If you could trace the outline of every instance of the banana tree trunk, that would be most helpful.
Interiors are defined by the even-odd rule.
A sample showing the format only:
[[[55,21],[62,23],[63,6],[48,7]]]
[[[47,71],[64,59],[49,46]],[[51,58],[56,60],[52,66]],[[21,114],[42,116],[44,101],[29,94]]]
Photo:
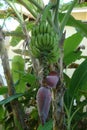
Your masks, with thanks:
[[[58,89],[53,90],[53,130],[65,130],[64,121],[64,117],[65,117],[64,113],[63,104],[64,88],[60,85],[56,87],[58,87]]]

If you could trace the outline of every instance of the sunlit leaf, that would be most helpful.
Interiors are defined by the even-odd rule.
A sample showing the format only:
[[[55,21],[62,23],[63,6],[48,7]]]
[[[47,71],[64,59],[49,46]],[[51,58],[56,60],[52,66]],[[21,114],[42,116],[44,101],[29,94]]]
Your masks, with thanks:
[[[69,19],[66,25],[69,26],[75,27],[79,32],[85,36],[87,36],[87,31],[86,24],[79,20],[77,20],[72,16],[70,15]],[[60,13],[60,17],[58,18],[60,18],[60,22],[61,22],[65,14],[66,13]]]
[[[16,85],[16,90],[17,92],[24,92],[25,91],[25,82],[21,79],[22,78],[22,74],[18,72],[21,72],[24,73],[24,59],[21,56],[14,56],[14,58],[12,59],[12,76],[13,76],[13,80],[15,84],[17,82],[19,83]],[[19,81],[19,82],[18,82]]]
[[[23,81],[30,83],[28,84],[33,85],[35,83],[36,79],[36,77],[35,76],[31,74],[26,73],[22,76],[22,80],[25,80]]]
[[[14,56],[12,60],[12,73],[14,81],[15,83],[17,79],[18,80],[20,77],[21,79],[21,73],[16,72],[19,71],[25,72],[24,71],[24,59],[20,56]]]
[[[64,43],[64,61],[66,65],[70,64],[71,63],[79,58],[81,54],[81,51],[77,51],[76,53],[76,50],[78,46],[81,42],[83,38],[83,37],[80,33],[76,33],[66,39]]]

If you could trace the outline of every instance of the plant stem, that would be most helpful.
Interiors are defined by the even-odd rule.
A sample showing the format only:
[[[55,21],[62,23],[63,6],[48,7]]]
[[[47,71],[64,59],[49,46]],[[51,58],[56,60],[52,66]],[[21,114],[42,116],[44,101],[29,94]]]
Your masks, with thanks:
[[[58,89],[53,90],[53,96],[54,94],[53,99],[53,130],[65,130],[64,126],[65,128],[64,123],[64,116],[63,103],[64,90],[62,88],[61,84],[58,86],[57,87]]]
[[[43,7],[40,6],[40,4],[37,4],[39,3],[34,0],[27,0],[32,3],[41,11],[43,10]]]
[[[68,123],[67,130],[71,130],[71,123],[68,118]]]
[[[62,31],[62,35],[61,39],[58,44],[59,45],[60,55],[59,65],[58,68],[59,66],[60,78],[60,84],[57,85],[55,91],[53,90],[54,99],[53,110],[54,119],[53,117],[54,121],[53,122],[53,130],[65,130],[64,121],[65,116],[64,113],[64,108],[63,104],[64,106],[64,102],[63,100],[65,91],[64,89],[63,74],[63,58],[64,54],[63,49],[63,45],[65,38],[65,32],[64,35]],[[55,26],[54,30],[56,27],[56,32],[58,36],[59,40],[60,38],[60,29],[58,21],[58,16],[59,18],[58,13],[59,5],[59,1],[57,0],[57,5],[55,6],[55,10],[53,11],[56,11],[52,13],[54,13],[54,28]]]
[[[43,7],[34,0],[27,0],[36,6],[41,12],[44,11],[44,7]],[[47,19],[50,25],[52,26],[52,21],[51,21],[49,16],[48,15]]]
[[[1,56],[2,64],[4,70],[4,74],[7,82],[8,90],[8,95],[11,96],[15,94],[14,84],[13,81],[12,76],[10,70],[8,58],[7,52],[4,45],[4,39],[3,41],[4,38],[2,30],[0,30],[0,52]],[[15,126],[17,130],[25,130],[26,128],[26,127],[23,116],[23,111],[22,113],[20,105],[18,101],[19,100],[12,100],[14,101],[10,102],[12,109],[14,117]]]
[[[32,7],[29,7],[29,2],[26,3],[25,0],[18,0],[19,3],[23,5],[26,9],[28,9],[29,12],[36,18],[37,18],[37,16],[35,12],[30,8]]]
[[[67,122],[67,130],[70,130],[71,122],[70,116],[71,114],[69,110],[67,108],[65,104],[64,103],[65,112],[66,110]]]
[[[72,4],[69,8],[62,21],[60,27],[60,31],[61,31],[60,35],[60,39],[61,39],[63,32],[65,26],[69,18],[71,12],[73,8],[77,2],[77,0],[74,0],[72,3]]]
[[[54,22],[54,27],[57,33],[60,34],[60,29],[58,21],[59,13],[58,12],[60,0],[57,0],[57,3],[55,9]]]

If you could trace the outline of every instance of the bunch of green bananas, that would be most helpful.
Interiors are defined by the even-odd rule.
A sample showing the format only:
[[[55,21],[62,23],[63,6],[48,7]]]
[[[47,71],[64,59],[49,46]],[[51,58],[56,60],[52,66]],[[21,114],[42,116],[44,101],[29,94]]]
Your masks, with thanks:
[[[56,34],[53,29],[49,24],[45,23],[40,23],[40,24],[36,26],[32,29],[32,33],[30,45],[30,51],[33,56],[41,61],[41,59],[45,57],[45,59],[46,59],[48,63],[53,63],[57,61],[58,59],[59,54],[58,53],[58,39]]]

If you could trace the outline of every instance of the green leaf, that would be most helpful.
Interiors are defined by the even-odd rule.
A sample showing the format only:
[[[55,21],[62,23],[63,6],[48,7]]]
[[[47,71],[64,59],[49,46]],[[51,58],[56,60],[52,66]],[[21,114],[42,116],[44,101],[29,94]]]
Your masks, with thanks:
[[[14,58],[12,60],[12,74],[14,83],[18,82],[19,80],[19,82],[16,86],[16,91],[20,93],[21,91],[21,93],[25,91],[25,83],[22,79],[22,75],[24,74],[21,74],[24,73],[24,59],[20,56],[14,56]],[[21,73],[18,72],[23,72]]]
[[[3,105],[8,103],[24,95],[23,93],[17,93],[19,94],[15,94],[1,101],[0,100],[0,105]]]
[[[72,16],[70,14],[70,16],[66,24],[68,26],[72,26],[76,28],[77,30],[78,31],[82,34],[87,37],[87,31],[86,24],[79,20],[77,20]],[[60,13],[60,18],[59,16],[60,19],[60,23],[65,15],[65,13]]]
[[[67,3],[65,3],[63,4],[60,9],[62,12],[67,10],[72,3],[72,1],[71,1]],[[83,2],[79,4],[79,2],[74,6],[79,9],[80,6],[80,8],[83,7],[87,7],[87,2]]]
[[[36,78],[35,75],[30,74],[26,73],[25,73],[22,78],[23,81],[27,82],[31,85],[32,85],[36,82]]]
[[[24,40],[25,37],[21,36],[21,33],[23,35],[22,27],[20,25],[16,28],[15,32],[16,34],[20,34],[20,37],[14,36],[12,38],[10,42],[10,45],[14,47],[15,46],[22,40]],[[28,23],[24,23],[26,24],[26,28],[30,31],[32,28],[34,23],[32,22],[26,22]]]
[[[77,29],[78,32],[82,33],[84,36],[87,37],[87,28],[86,28],[86,24],[82,22],[80,20],[75,20],[75,18],[73,17],[71,15],[70,20],[68,24],[70,25],[72,24],[72,26],[74,26]],[[71,22],[71,21],[73,21]],[[70,22],[71,22],[71,23]],[[73,22],[73,23],[72,23]]]
[[[24,59],[20,56],[14,56],[12,60],[12,73],[14,82],[19,81],[17,80],[21,78],[21,73],[17,73],[19,72],[17,71],[24,72]]]
[[[77,51],[79,52],[74,53],[76,52],[72,52],[65,56],[64,58],[64,62],[67,66],[68,65],[77,60],[78,59],[82,58],[80,57],[82,53],[81,51]]]
[[[66,65],[70,64],[71,63],[76,60],[76,59],[80,57],[81,53],[80,51],[75,52],[78,46],[81,42],[83,38],[83,37],[80,33],[76,33],[66,39],[64,43],[64,61]]]
[[[70,78],[67,74],[63,73],[64,77],[64,81],[66,82],[66,88],[68,88],[69,87],[70,79]]]
[[[30,114],[32,119],[37,120],[38,118],[38,113],[37,109],[33,109],[31,113]]]
[[[87,59],[80,65],[79,66],[74,73],[71,80],[69,88],[69,91],[72,96],[79,96],[76,94],[80,91],[78,90],[83,90],[87,91]]]
[[[5,111],[3,107],[1,105],[0,108],[0,120],[1,122],[4,118]]]
[[[21,37],[19,37],[13,36],[10,42],[10,45],[14,47],[15,46],[22,40],[24,39]],[[20,32],[19,31],[19,33],[20,33]]]
[[[83,38],[80,33],[76,33],[74,34],[66,39],[65,38],[64,47],[64,54],[65,56],[73,51],[75,51],[75,50],[82,40]]]
[[[86,93],[87,91],[87,58],[85,61],[81,63],[77,69],[75,71],[72,77],[70,82],[69,87],[66,92],[65,94],[64,101],[65,99],[65,104],[67,104],[68,108],[74,99],[75,99],[79,100],[78,99],[84,94],[80,92],[84,90]]]
[[[10,42],[10,45],[14,47],[15,46],[22,40],[24,39],[21,37],[19,37],[13,36]],[[19,32],[19,34],[23,34],[21,26],[20,25],[16,28],[15,32],[18,34]]]
[[[69,7],[71,6],[72,2],[67,2],[69,3],[64,3],[61,7],[61,9],[60,7],[61,12],[68,10]]]
[[[61,36],[62,38],[62,34],[65,26],[68,20],[72,10],[73,10],[74,7],[77,2],[77,0],[73,0],[75,1],[72,1],[72,3],[69,7],[66,14],[64,16],[60,24],[60,28]]]
[[[27,56],[29,56],[29,50],[24,50],[24,51],[21,49],[16,49],[12,50],[13,52],[19,54]]]
[[[43,127],[41,124],[40,124],[37,130],[52,130],[53,126],[53,121],[51,119],[48,123],[47,121]]]
[[[6,94],[8,92],[8,88],[4,86],[3,85],[0,89],[0,95]]]

